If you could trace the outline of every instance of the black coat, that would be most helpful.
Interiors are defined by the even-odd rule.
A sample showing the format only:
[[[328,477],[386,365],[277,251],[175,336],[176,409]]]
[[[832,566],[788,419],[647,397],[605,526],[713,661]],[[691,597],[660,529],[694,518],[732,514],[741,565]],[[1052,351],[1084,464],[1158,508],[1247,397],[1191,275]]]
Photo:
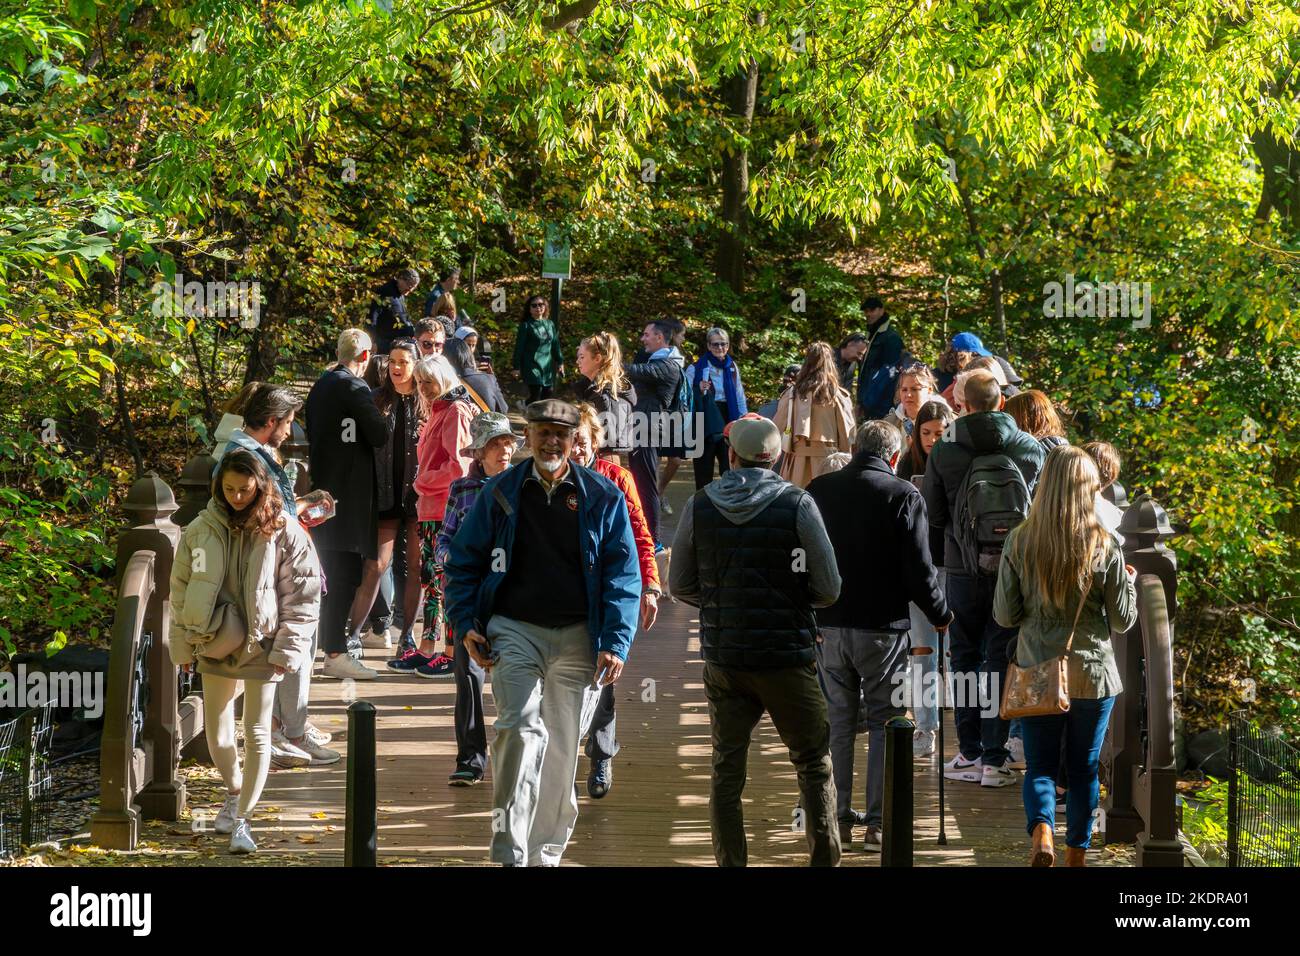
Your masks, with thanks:
[[[662,412],[671,408],[675,402],[678,388],[683,374],[682,366],[673,358],[662,358],[631,364],[626,367],[626,374],[636,391],[635,410],[641,412]]]
[[[304,409],[309,445],[310,471],[315,488],[328,490],[336,501],[337,509],[334,517],[313,529],[313,539],[317,549],[355,552],[372,559],[377,558],[377,491],[375,483],[374,451],[387,441],[388,429],[384,416],[374,404],[370,390],[363,380],[339,365],[326,372],[311,389]]]
[[[936,627],[947,623],[952,618],[929,551],[926,503],[911,482],[898,478],[881,457],[860,453],[845,468],[816,478],[806,487],[820,511],[834,550],[842,581],[839,600],[818,612],[818,622],[825,626],[902,631],[910,629],[909,602],[914,602]]]
[[[1000,411],[972,413],[956,419],[952,440],[941,440],[935,443],[929,455],[922,491],[931,523],[931,546],[936,552],[943,547],[942,564],[947,570],[966,573],[953,527],[953,518],[957,510],[957,493],[974,458],[982,454],[1001,453],[1010,458],[1020,471],[1032,495],[1046,454],[1040,443],[1027,433],[1019,429],[1010,415]]]
[[[463,382],[475,391],[489,407],[490,411],[505,414],[509,414],[509,407],[500,387],[495,375],[477,371],[460,375]]]
[[[401,293],[395,278],[390,280],[374,290],[372,301],[369,308],[367,320],[370,331],[375,340],[376,348],[381,343],[389,343],[398,338],[414,336],[414,330],[407,311],[405,298]]]
[[[580,374],[565,388],[565,395],[577,402],[589,403],[595,408],[598,416],[611,414],[614,408],[612,386],[607,386],[603,389],[597,388],[593,382]],[[626,389],[617,396],[628,402],[635,410],[637,401],[637,390],[629,383]],[[599,451],[625,453],[631,450],[617,447],[610,440],[613,436],[606,434],[606,444]]]

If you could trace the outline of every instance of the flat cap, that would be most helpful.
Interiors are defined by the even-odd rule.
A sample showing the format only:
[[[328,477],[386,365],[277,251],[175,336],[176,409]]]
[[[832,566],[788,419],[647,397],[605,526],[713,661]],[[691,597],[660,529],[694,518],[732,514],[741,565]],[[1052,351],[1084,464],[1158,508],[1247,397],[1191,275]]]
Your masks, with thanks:
[[[570,403],[557,399],[544,399],[532,403],[527,406],[525,414],[526,421],[531,424],[542,423],[549,423],[562,425],[576,429],[580,424],[580,416],[576,407]]]

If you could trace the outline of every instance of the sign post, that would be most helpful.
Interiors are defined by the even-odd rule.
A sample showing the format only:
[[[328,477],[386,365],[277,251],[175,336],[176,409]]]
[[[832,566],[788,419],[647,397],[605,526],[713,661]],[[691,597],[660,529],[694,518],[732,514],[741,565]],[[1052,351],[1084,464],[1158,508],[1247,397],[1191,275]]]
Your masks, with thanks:
[[[571,275],[571,238],[568,228],[559,224],[549,223],[546,227],[545,242],[542,267],[542,277],[552,279],[550,316],[558,331],[560,318],[562,281]]]

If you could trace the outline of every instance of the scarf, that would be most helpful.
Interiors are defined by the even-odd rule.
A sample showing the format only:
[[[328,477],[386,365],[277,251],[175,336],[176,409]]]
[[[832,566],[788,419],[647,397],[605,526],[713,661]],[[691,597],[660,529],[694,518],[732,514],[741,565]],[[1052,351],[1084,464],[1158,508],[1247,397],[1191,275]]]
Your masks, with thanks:
[[[732,422],[740,417],[739,404],[736,386],[735,364],[729,352],[724,360],[718,360],[710,353],[706,353],[695,365],[695,386],[697,390],[707,372],[707,365],[722,370],[723,376],[725,397],[727,408],[727,423]]]

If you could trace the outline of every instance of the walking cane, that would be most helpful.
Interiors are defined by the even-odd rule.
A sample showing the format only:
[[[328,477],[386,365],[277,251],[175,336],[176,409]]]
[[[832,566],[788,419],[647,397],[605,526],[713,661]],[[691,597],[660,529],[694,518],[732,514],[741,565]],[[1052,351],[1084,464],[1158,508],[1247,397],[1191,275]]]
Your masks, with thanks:
[[[945,708],[947,700],[947,686],[945,661],[946,657],[947,631],[938,634],[938,644],[940,684],[938,706],[938,782],[939,804],[939,832],[936,844],[943,846],[947,845],[945,825],[944,729],[945,719]]]

